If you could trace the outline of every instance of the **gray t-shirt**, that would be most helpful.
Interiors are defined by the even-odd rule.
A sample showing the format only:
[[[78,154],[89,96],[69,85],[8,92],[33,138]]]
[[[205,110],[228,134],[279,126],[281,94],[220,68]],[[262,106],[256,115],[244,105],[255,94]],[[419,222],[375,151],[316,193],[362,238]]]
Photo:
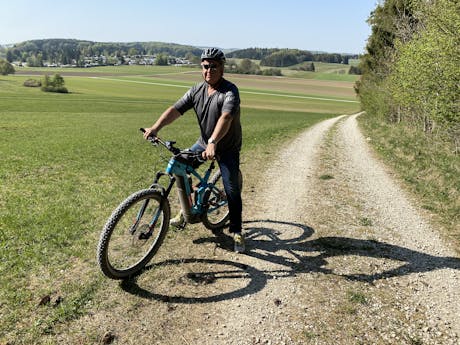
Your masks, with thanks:
[[[197,117],[201,132],[201,136],[199,140],[203,147],[206,147],[208,139],[211,137],[218,120],[223,113],[229,112],[233,118],[230,129],[224,137],[218,142],[216,151],[219,152],[234,150],[240,150],[242,143],[242,132],[240,120],[240,101],[238,88],[232,83],[223,78],[217,89],[217,91],[208,97],[207,86],[207,82],[202,82],[194,86],[180,99],[175,103],[174,107],[182,114],[193,108]]]

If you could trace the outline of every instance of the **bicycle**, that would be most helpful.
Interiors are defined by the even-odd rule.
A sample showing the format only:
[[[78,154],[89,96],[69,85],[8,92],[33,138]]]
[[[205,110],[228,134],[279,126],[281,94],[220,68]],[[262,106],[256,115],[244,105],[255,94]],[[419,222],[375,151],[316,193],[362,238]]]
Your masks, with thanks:
[[[145,267],[157,252],[164,240],[170,224],[170,209],[169,194],[176,183],[181,209],[185,222],[191,224],[200,222],[207,228],[213,231],[219,230],[225,227],[229,218],[229,213],[226,195],[224,190],[220,169],[210,176],[215,168],[215,160],[211,161],[206,171],[201,175],[196,169],[204,162],[200,153],[175,147],[176,141],[164,141],[158,137],[147,138],[155,146],[161,145],[173,154],[164,172],[160,171],[156,173],[154,180],[149,188],[140,190],[127,197],[113,212],[104,226],[100,237],[97,249],[97,257],[99,266],[104,275],[112,279],[124,279],[134,275]],[[162,177],[166,177],[170,180],[165,187],[158,182]],[[198,184],[193,187],[191,175],[198,179]],[[242,184],[241,171],[240,173],[240,189]]]

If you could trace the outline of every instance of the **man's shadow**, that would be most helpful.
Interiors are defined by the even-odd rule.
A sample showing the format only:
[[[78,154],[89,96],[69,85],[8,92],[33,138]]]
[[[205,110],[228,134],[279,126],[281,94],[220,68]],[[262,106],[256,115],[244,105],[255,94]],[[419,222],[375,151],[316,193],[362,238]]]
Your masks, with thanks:
[[[313,240],[308,240],[314,232],[312,228],[298,223],[277,221],[267,219],[244,222],[248,249],[247,255],[262,261],[273,263],[276,268],[262,270],[231,260],[189,258],[173,259],[149,265],[137,275],[122,282],[121,287],[126,291],[144,298],[173,303],[208,303],[243,297],[260,291],[266,286],[268,279],[288,277],[306,273],[316,272],[337,275],[349,280],[367,282],[371,284],[380,279],[407,275],[412,273],[427,272],[447,268],[460,270],[460,259],[455,257],[445,257],[435,256],[379,241],[358,239],[346,237],[324,237]],[[212,284],[217,282],[224,283],[228,279],[238,279],[247,283],[241,287],[229,292],[216,293],[210,296],[187,297],[174,294],[174,287],[169,294],[163,294],[144,288],[138,282],[139,275],[144,274],[153,268],[162,268],[166,269],[170,266],[178,266],[188,264],[200,264],[222,267],[221,270],[190,272],[186,273],[187,279],[195,280],[199,283]],[[328,267],[329,259],[344,256],[357,256],[361,257],[392,260],[401,265],[388,269],[382,269],[376,273],[341,274]],[[222,231],[211,236],[195,240],[195,244],[212,243],[225,250],[231,250],[232,239]]]

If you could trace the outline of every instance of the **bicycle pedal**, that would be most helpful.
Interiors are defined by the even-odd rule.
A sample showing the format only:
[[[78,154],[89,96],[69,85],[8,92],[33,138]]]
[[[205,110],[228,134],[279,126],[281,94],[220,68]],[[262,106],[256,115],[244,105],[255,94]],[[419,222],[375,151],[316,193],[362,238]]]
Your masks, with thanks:
[[[184,230],[187,224],[188,223],[184,221],[183,223],[176,226],[177,230],[182,231],[180,230]]]

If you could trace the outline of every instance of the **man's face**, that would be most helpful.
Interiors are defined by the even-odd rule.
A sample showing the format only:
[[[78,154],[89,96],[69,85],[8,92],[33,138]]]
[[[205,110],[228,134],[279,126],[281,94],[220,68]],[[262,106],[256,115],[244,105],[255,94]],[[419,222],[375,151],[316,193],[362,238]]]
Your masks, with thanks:
[[[213,60],[210,60],[204,59],[201,64],[202,70],[202,74],[205,81],[212,86],[216,84],[222,78],[224,69],[223,64],[217,61]]]

